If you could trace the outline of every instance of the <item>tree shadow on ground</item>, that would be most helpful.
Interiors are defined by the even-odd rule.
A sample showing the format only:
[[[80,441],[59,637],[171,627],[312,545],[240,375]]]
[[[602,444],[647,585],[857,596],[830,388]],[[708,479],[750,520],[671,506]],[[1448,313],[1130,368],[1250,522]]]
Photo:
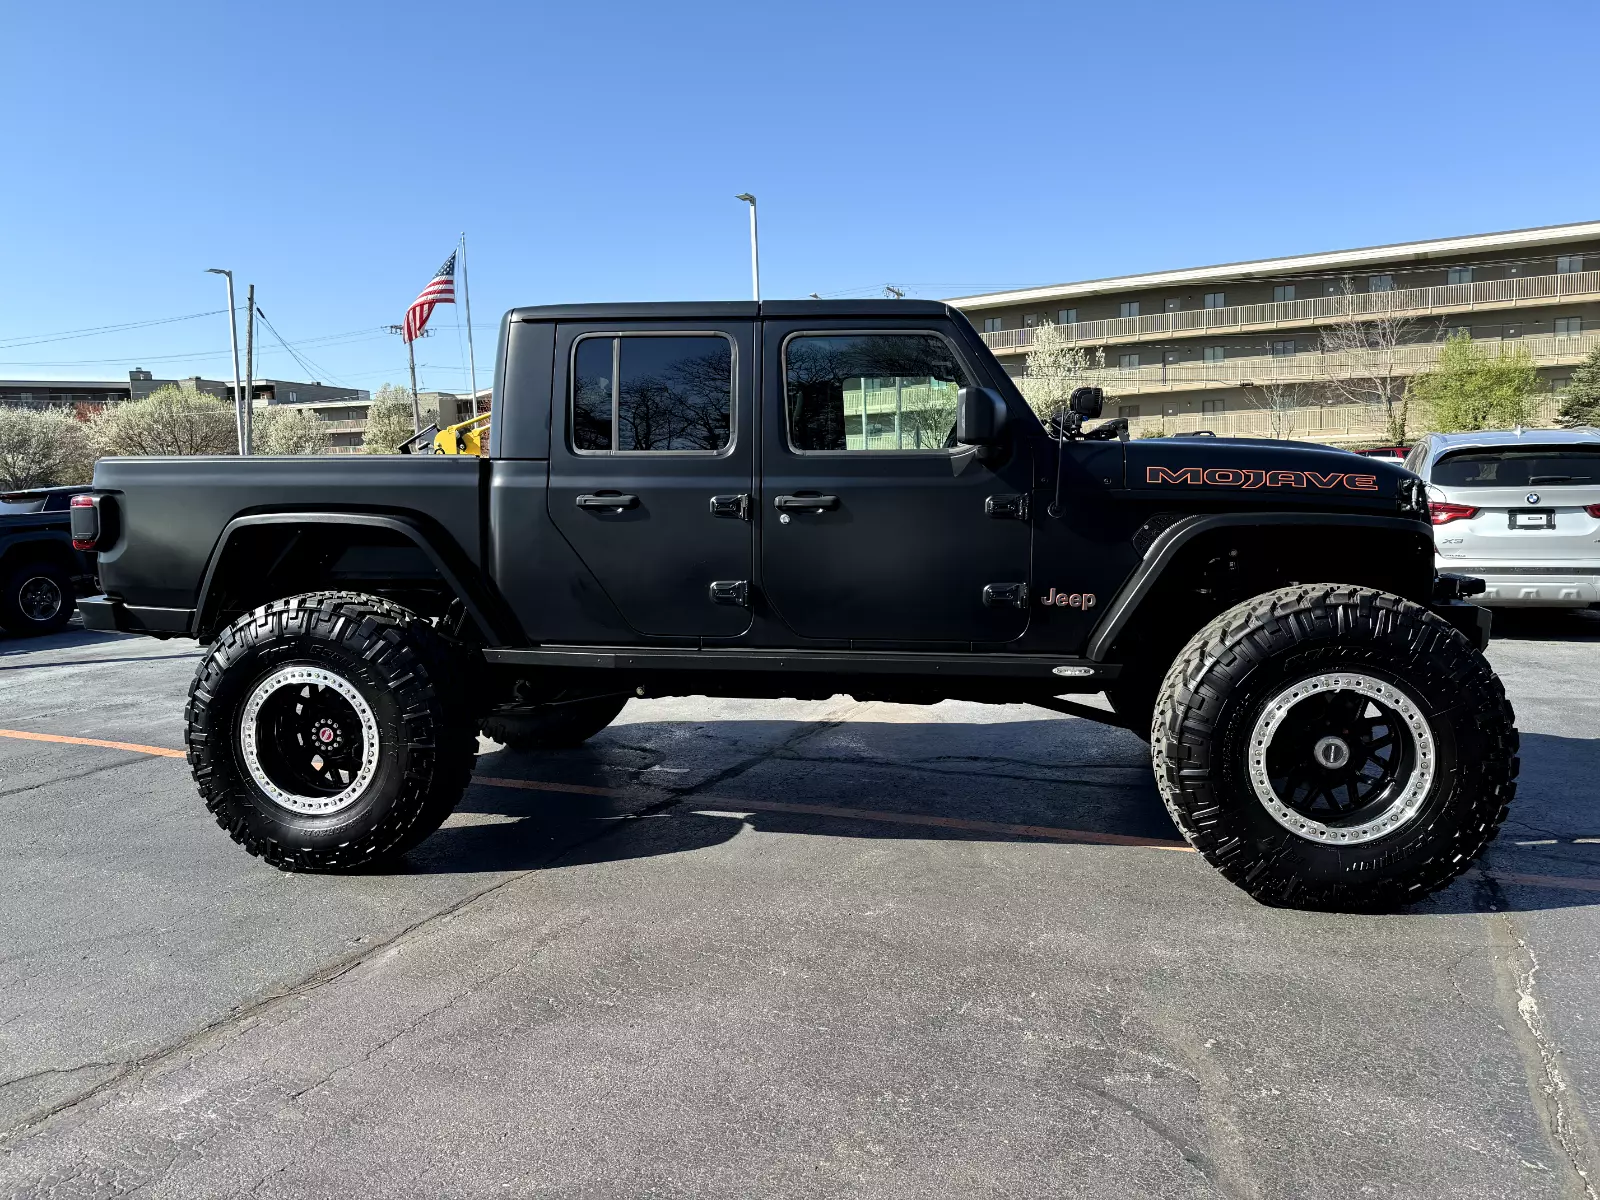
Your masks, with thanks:
[[[831,837],[1105,845],[1130,856],[1130,871],[1183,847],[1156,793],[1144,745],[1121,731],[1089,730],[1087,722],[1046,720],[988,724],[850,722],[847,754],[821,737],[805,738],[802,722],[719,722],[708,725],[725,760],[703,770],[705,781],[678,785],[662,772],[661,747],[681,736],[676,724],[621,724],[577,750],[546,754],[490,753],[479,757],[478,776],[537,787],[474,783],[450,823],[407,857],[418,872],[497,872],[675,854],[721,845],[745,830]],[[1486,870],[1525,878],[1572,876],[1592,889],[1600,878],[1600,846],[1574,840],[1600,834],[1588,782],[1600,776],[1600,741],[1531,734],[1523,738],[1524,783],[1507,827],[1485,857]],[[1523,882],[1483,887],[1484,870],[1476,869],[1416,911],[1448,912],[1579,907],[1600,902],[1600,890]],[[949,750],[976,746],[981,753],[891,757],[909,747]],[[1557,840],[1536,850],[1515,843],[1536,838]],[[985,742],[1004,742],[988,753]]]

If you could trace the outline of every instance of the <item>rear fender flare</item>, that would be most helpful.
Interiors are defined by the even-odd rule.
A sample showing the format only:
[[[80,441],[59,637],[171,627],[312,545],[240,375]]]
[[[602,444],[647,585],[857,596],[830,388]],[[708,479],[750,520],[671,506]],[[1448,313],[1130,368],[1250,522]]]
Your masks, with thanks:
[[[1200,536],[1222,528],[1277,526],[1296,527],[1337,526],[1341,527],[1360,526],[1376,531],[1411,535],[1422,541],[1430,567],[1433,559],[1432,528],[1412,519],[1385,515],[1341,512],[1237,512],[1186,517],[1170,526],[1151,545],[1139,567],[1128,577],[1095,627],[1086,646],[1085,658],[1101,662],[1142,603],[1184,547]]]
[[[482,585],[478,572],[450,537],[431,535],[421,521],[410,517],[390,514],[349,512],[292,512],[254,514],[231,519],[219,536],[203,576],[192,631],[198,637],[216,620],[218,603],[215,586],[216,575],[236,534],[243,529],[267,526],[299,526],[316,525],[359,526],[398,533],[418,546],[485,636],[498,644],[516,644],[521,641],[514,618],[495,594]]]

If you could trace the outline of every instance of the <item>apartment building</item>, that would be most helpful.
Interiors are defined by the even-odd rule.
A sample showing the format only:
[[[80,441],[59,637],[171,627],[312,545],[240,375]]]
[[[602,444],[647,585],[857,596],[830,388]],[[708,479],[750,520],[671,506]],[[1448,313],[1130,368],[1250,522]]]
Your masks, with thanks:
[[[1544,380],[1558,388],[1600,339],[1600,221],[1151,273],[958,298],[950,302],[965,311],[1011,375],[1020,376],[1037,328],[1051,322],[1107,367],[1108,410],[1146,427],[1157,421],[1191,428],[1218,414],[1266,408],[1269,394],[1293,390],[1308,404],[1327,397],[1327,381],[1352,370],[1349,352],[1329,353],[1326,334],[1338,326],[1381,321],[1395,333],[1385,358],[1396,374],[1411,375],[1434,364],[1443,338],[1460,330],[1492,348],[1516,344],[1529,350]]]

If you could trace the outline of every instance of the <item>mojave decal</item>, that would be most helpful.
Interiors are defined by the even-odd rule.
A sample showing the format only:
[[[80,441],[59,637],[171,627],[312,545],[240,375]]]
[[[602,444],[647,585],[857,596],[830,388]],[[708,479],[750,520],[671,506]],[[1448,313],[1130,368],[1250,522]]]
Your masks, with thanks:
[[[1147,482],[1154,484],[1175,484],[1252,489],[1281,487],[1303,489],[1309,488],[1330,489],[1343,487],[1347,490],[1377,492],[1378,487],[1375,475],[1334,472],[1326,473],[1295,470],[1239,468],[1203,468],[1196,466],[1173,469],[1151,465],[1147,470]]]

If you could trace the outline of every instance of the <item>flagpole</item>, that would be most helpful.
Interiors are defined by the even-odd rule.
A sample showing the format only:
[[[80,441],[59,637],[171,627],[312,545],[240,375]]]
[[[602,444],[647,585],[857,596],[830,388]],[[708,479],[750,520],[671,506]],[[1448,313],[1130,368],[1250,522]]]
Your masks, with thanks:
[[[477,411],[477,391],[470,304],[470,295],[468,287],[465,234],[463,230],[460,238],[461,270],[464,306],[467,324],[467,336],[469,355],[469,371],[473,402],[474,416]]]

